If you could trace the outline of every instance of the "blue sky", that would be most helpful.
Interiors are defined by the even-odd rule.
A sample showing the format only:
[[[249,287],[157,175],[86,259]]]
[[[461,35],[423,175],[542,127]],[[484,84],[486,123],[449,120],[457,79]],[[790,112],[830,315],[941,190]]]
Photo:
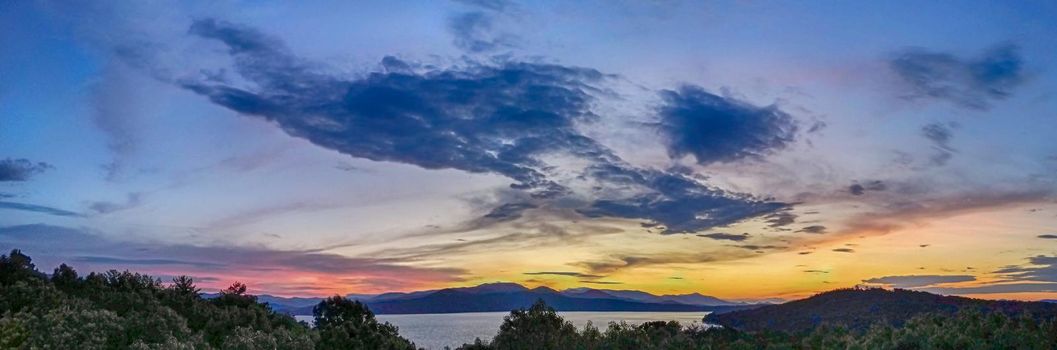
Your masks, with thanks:
[[[976,2],[530,2],[471,0],[448,2],[361,2],[9,3],[0,6],[0,246],[24,249],[47,269],[65,260],[85,269],[125,268],[166,275],[187,272],[219,286],[238,278],[265,292],[294,295],[403,290],[503,280],[560,287],[606,284],[662,292],[698,291],[733,297],[786,297],[860,283],[899,285],[900,280],[947,293],[1020,298],[1052,297],[1057,288],[1046,235],[1057,233],[1057,100],[1057,79],[1049,57],[1057,57],[1055,5],[1045,2],[990,3]]]

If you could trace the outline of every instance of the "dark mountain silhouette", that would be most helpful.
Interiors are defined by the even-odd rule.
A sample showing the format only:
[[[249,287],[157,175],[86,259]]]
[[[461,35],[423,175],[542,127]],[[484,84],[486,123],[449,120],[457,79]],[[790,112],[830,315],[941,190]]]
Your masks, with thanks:
[[[718,314],[707,315],[704,321],[746,331],[770,330],[792,332],[806,332],[822,324],[841,325],[855,331],[863,331],[875,324],[885,324],[899,327],[914,316],[926,313],[953,315],[959,311],[976,309],[983,312],[996,312],[1011,315],[1027,312],[1037,317],[1050,319],[1057,315],[1057,303],[985,300],[953,296],[943,296],[925,292],[906,290],[887,290],[878,288],[835,289],[808,298],[780,304]]]
[[[581,288],[558,291],[545,287],[530,289],[515,283],[491,283],[477,286],[401,293],[388,293],[376,295],[351,295],[347,297],[366,303],[376,314],[443,313],[508,311],[531,306],[536,300],[543,300],[558,311],[708,311],[721,312],[757,306],[750,304],[731,303],[716,298],[693,294],[673,296],[659,296],[637,291],[616,291]],[[312,306],[302,303],[286,303],[280,298],[269,297],[265,299],[274,310],[290,314],[310,314]]]

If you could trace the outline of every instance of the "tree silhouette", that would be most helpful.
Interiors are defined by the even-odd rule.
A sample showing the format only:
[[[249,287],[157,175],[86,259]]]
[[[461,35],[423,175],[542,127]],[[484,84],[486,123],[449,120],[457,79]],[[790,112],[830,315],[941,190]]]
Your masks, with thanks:
[[[575,327],[558,315],[554,309],[546,305],[543,300],[538,300],[528,309],[513,310],[510,315],[505,317],[498,333],[493,342],[496,349],[565,349],[568,344],[574,344],[578,342],[578,335]]]
[[[76,271],[71,267],[64,263],[55,269],[51,277],[51,282],[57,288],[64,291],[75,291],[79,286],[81,281]]]
[[[403,349],[415,349],[413,343],[399,336],[397,328],[389,323],[379,323],[372,312],[363,303],[338,296],[332,296],[322,301],[313,308],[315,323],[320,335],[320,340],[316,349],[390,349],[394,350]]]
[[[202,291],[196,287],[192,278],[186,275],[182,275],[173,278],[171,288],[176,295],[187,296],[197,296]]]
[[[24,254],[19,249],[14,249],[7,255],[0,255],[0,282],[7,285],[12,284],[18,281],[29,281],[44,279],[44,274],[37,271],[30,257]]]

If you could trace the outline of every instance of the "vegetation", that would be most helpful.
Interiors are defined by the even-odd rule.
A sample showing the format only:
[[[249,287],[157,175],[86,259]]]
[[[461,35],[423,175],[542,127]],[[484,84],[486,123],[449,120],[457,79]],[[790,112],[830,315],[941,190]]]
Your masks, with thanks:
[[[49,276],[37,271],[30,258],[15,249],[8,255],[0,255],[0,349],[415,349],[414,344],[400,336],[396,327],[377,321],[365,304],[338,296],[327,298],[313,308],[315,327],[274,312],[247,293],[247,286],[236,282],[216,297],[205,299],[190,277],[176,277],[168,285],[148,276],[130,272],[91,273],[83,278],[70,266],[61,265]],[[787,310],[834,318],[796,331],[762,329],[747,331],[734,327],[707,327],[659,321],[640,324],[610,323],[604,330],[588,325],[579,330],[540,300],[527,309],[514,310],[504,320],[492,341],[477,340],[459,348],[466,350],[568,349],[573,350],[614,349],[1057,349],[1057,322],[1034,311],[1049,311],[1049,306],[1032,303],[991,302],[895,292],[841,290],[792,303],[792,308],[761,309],[776,320],[775,325],[789,324]],[[882,314],[875,323],[854,314],[855,307],[848,300],[875,293],[878,299],[860,299],[871,312]],[[883,309],[896,296],[909,296],[922,303],[909,306],[939,312],[910,313],[908,308]],[[829,300],[837,304],[808,309],[803,307],[819,300]],[[744,320],[756,320],[761,312],[741,314]],[[893,323],[885,317],[907,317]],[[826,310],[849,307],[851,311]],[[939,304],[925,302],[934,297]]]
[[[847,288],[820,293],[809,298],[746,310],[711,314],[706,317],[706,323],[721,325],[746,331],[763,331],[806,332],[825,325],[838,326],[860,333],[879,323],[897,327],[916,316],[925,314],[946,315],[951,316],[963,310],[972,310],[987,313],[1000,313],[1012,316],[1030,314],[1039,319],[1057,318],[1057,304],[1052,303],[988,300],[938,295],[924,292],[898,289],[892,290],[877,288]]]
[[[214,298],[203,299],[191,278],[185,276],[174,278],[171,284],[163,285],[161,281],[138,273],[113,271],[89,274],[83,278],[72,268],[64,264],[57,268],[50,277],[38,271],[28,256],[15,249],[8,255],[0,255],[0,349],[299,349],[415,349],[414,344],[398,335],[396,327],[378,322],[364,305],[337,296],[324,300],[314,310],[316,329],[295,321],[292,317],[274,312],[251,295],[246,294],[247,286],[237,282]]]
[[[856,332],[840,326],[820,326],[803,333],[791,333],[768,331],[744,332],[724,327],[683,326],[673,321],[658,321],[634,325],[610,323],[604,332],[590,325],[578,331],[544,304],[538,303],[527,310],[517,310],[505,319],[496,337],[489,343],[479,340],[459,348],[464,350],[565,349],[661,350],[676,349],[1051,349],[1057,348],[1057,323],[1037,320],[1026,313],[1014,317],[1002,312],[984,312],[977,309],[964,309],[952,315],[936,314],[922,314],[911,318],[900,327],[879,323],[862,332]]]

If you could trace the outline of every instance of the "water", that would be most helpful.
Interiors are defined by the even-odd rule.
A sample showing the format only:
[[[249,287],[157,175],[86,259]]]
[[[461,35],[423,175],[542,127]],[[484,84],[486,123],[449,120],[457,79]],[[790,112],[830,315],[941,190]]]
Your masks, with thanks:
[[[472,343],[476,337],[488,342],[496,333],[504,317],[510,314],[507,312],[483,312],[479,313],[429,314],[383,315],[375,316],[381,321],[390,323],[398,327],[401,335],[416,343],[417,346],[433,350],[439,350],[447,346],[454,348],[465,343]],[[693,324],[702,325],[701,320],[708,312],[559,312],[565,320],[572,322],[578,329],[590,322],[604,332],[609,322],[625,321],[630,324],[637,324],[648,321],[677,321],[685,326]],[[294,316],[299,320],[312,323],[312,316]]]

